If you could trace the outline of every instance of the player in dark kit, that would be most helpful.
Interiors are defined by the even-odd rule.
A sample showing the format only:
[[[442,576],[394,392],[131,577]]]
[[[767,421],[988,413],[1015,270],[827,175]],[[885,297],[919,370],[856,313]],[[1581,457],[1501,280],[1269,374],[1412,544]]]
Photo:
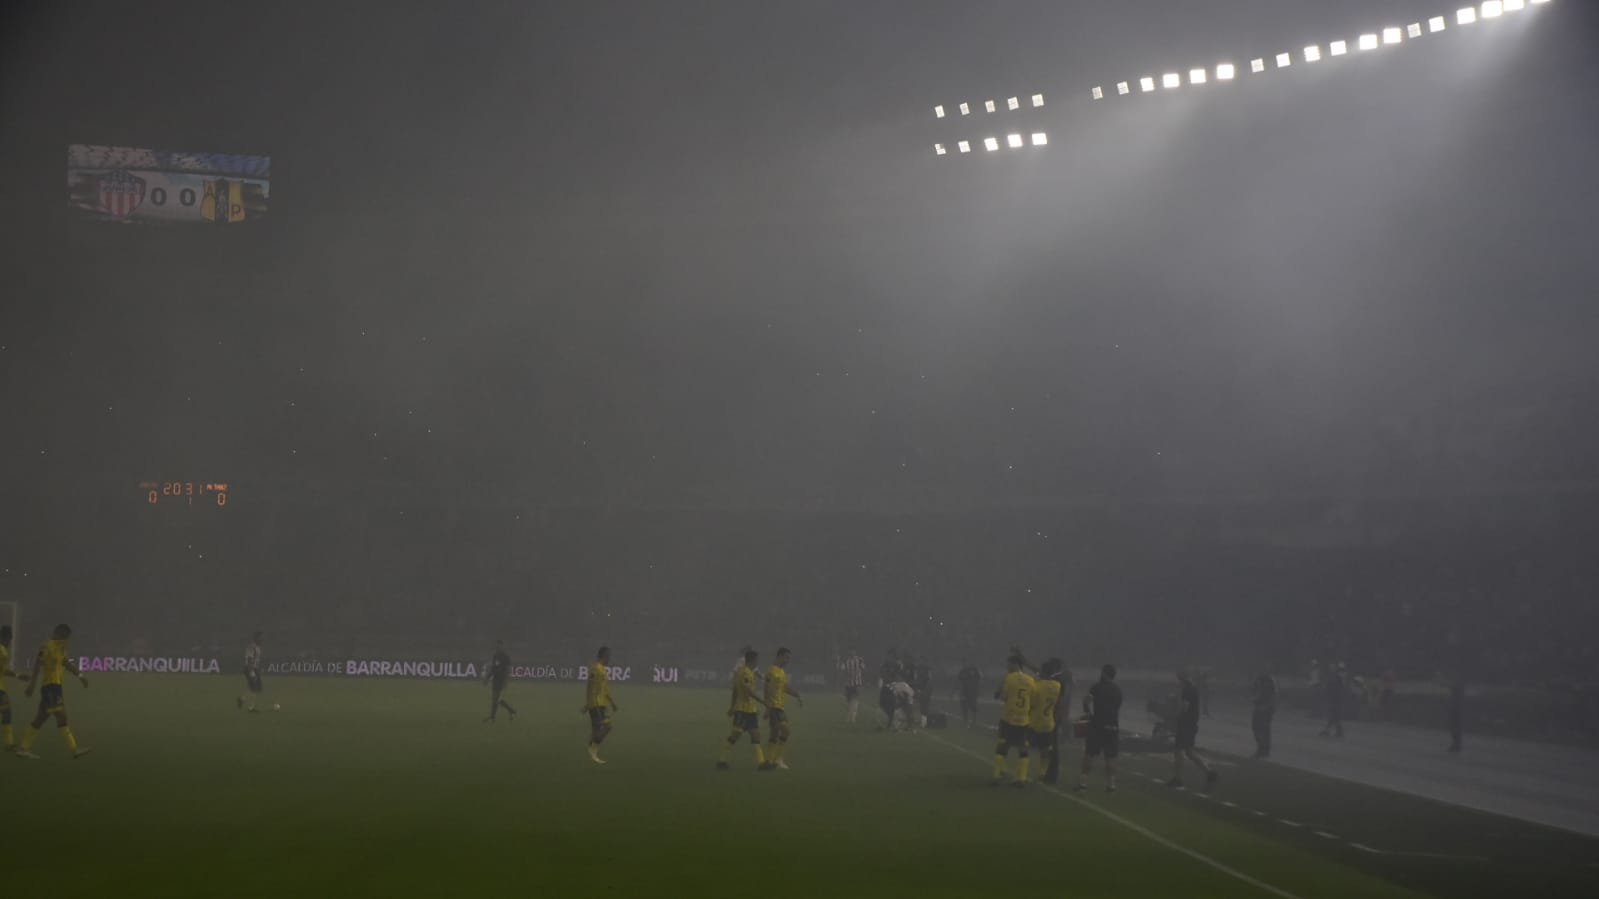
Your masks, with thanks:
[[[483,722],[488,723],[495,722],[498,710],[502,707],[507,711],[511,720],[516,718],[516,710],[501,697],[510,678],[511,661],[503,646],[503,641],[496,640],[493,656],[486,666],[484,683],[491,686],[491,707],[490,714]]]
[[[1122,702],[1122,691],[1115,681],[1117,671],[1114,665],[1107,664],[1102,667],[1100,680],[1090,687],[1084,697],[1083,708],[1087,715],[1085,749],[1077,792],[1087,791],[1087,782],[1094,757],[1104,756],[1108,792],[1116,791],[1116,758],[1119,753],[1119,712]]]
[[[958,693],[960,699],[962,720],[969,730],[977,724],[978,701],[981,674],[978,668],[963,661],[963,666],[957,675]]]
[[[1179,788],[1183,787],[1182,766],[1185,758],[1193,762],[1205,773],[1206,779],[1205,787],[1207,791],[1213,788],[1219,778],[1218,772],[1208,764],[1195,748],[1201,710],[1201,698],[1193,679],[1186,671],[1177,674],[1181,690],[1175,735],[1173,775],[1167,786]]]

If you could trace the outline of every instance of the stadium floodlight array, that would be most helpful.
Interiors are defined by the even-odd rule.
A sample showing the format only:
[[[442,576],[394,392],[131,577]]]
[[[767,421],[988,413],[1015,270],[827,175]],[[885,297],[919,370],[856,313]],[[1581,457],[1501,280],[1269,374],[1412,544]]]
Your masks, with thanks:
[[[1302,59],[1307,63],[1317,63],[1329,57],[1345,57],[1354,49],[1370,51],[1419,39],[1428,34],[1441,34],[1449,28],[1447,15],[1436,15],[1405,25],[1389,25],[1376,31],[1361,33],[1352,41],[1343,39],[1304,46]],[[1454,19],[1457,25],[1464,26],[1522,11],[1531,6],[1547,4],[1551,0],[1484,0],[1478,4],[1457,8]],[[1145,94],[1175,90],[1183,85],[1183,68],[1115,83],[1115,97],[1127,97],[1136,93]],[[1216,64],[1214,70],[1198,67],[1186,68],[1188,84],[1195,85],[1235,80],[1239,67],[1230,62]],[[1268,70],[1268,61],[1277,69],[1291,68],[1295,54],[1286,51],[1249,59],[1249,72],[1260,75]],[[1007,132],[1002,140],[1011,149],[1048,146],[1047,135],[1041,132]],[[1111,92],[1103,85],[1095,85],[1087,91],[1094,102],[1108,99]],[[1005,100],[1005,112],[1022,111],[1025,98],[1018,94]],[[998,152],[1001,137],[989,136],[980,141],[987,152]],[[1030,96],[1031,108],[1038,109],[1045,105],[1044,94],[1036,93]],[[972,142],[961,140],[954,145],[960,154],[972,153]],[[933,106],[935,118],[944,120],[949,114],[944,105]],[[999,112],[998,102],[986,99],[983,104],[988,113]],[[939,156],[950,155],[946,143],[935,143],[935,153]],[[962,102],[956,107],[962,117],[971,114],[970,103]]]

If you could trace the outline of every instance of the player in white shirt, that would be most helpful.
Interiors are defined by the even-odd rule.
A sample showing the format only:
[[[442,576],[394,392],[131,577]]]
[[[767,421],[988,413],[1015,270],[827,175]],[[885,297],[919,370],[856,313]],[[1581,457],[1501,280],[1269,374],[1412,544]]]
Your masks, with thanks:
[[[237,697],[237,709],[252,712],[258,712],[257,702],[263,690],[261,673],[262,663],[261,632],[257,631],[252,634],[252,638],[244,653],[244,670],[247,692]]]

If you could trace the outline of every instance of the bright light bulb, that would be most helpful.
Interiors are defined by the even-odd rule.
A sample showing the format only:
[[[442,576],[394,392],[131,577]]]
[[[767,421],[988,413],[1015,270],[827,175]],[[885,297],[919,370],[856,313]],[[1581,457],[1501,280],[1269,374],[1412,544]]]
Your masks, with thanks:
[[[1462,8],[1457,11],[1457,24],[1464,25],[1468,25],[1477,22],[1477,13],[1475,8]]]
[[[935,116],[940,119],[945,118],[946,114],[943,106],[939,105],[934,107]]]
[[[1251,60],[1251,69],[1252,73],[1260,73],[1265,71],[1265,60],[1257,57],[1256,59]]]
[[[1412,39],[1420,37],[1422,34],[1422,27],[1420,23],[1412,23],[1407,26],[1407,36]]]
[[[1044,106],[1044,95],[1040,93],[1032,95],[1031,100],[1033,108],[1040,108]]]
[[[1162,87],[1168,89],[1174,89],[1179,87],[1181,83],[1181,78],[1179,74],[1175,73],[1166,73],[1162,79]]]
[[[1397,27],[1386,27],[1382,33],[1382,39],[1384,44],[1398,44],[1402,42],[1403,38],[1403,33],[1401,28]]]
[[[1502,16],[1504,9],[1504,5],[1501,0],[1487,0],[1481,4],[1481,17],[1485,19],[1496,18]]]
[[[1118,95],[1126,95],[1130,93],[1130,86],[1128,82],[1119,82],[1116,86],[1116,88]]]
[[[959,104],[960,115],[965,116],[970,114],[970,109],[968,103],[963,102]]]
[[[1207,77],[1208,73],[1206,69],[1202,68],[1190,69],[1189,76],[1189,80],[1191,84],[1203,84],[1207,82]]]
[[[984,139],[984,146],[987,151],[992,152],[997,151],[999,148],[998,140],[994,137],[989,137]]]
[[[1348,54],[1348,43],[1343,40],[1333,41],[1329,46],[1330,55],[1336,57],[1342,56]]]
[[[1151,92],[1155,90],[1155,83],[1153,77],[1146,76],[1141,78],[1139,83],[1141,91],[1146,92]]]
[[[1503,0],[1504,11],[1509,12],[1522,11],[1525,7],[1525,0]]]
[[[1434,33],[1443,32],[1446,28],[1446,19],[1442,16],[1436,16],[1429,19],[1428,24],[1429,32]]]
[[[957,147],[960,153],[965,154],[970,152],[970,142],[963,140],[958,142]]]
[[[940,143],[935,145],[935,154],[941,156],[946,155],[946,147]]]
[[[1007,143],[1010,148],[1021,148],[1024,144],[1022,135],[1013,133],[1007,136]]]
[[[1362,34],[1358,40],[1358,48],[1363,51],[1376,49],[1379,45],[1379,37],[1375,34]]]
[[[1320,46],[1311,46],[1305,48],[1304,53],[1305,62],[1310,63],[1320,61],[1322,57]]]
[[[987,100],[985,103],[986,112],[993,113],[997,110],[996,104],[994,100]]]
[[[1099,100],[1104,98],[1104,92],[1102,87],[1098,86],[1092,88],[1091,95],[1094,100]]]
[[[1225,81],[1234,79],[1236,74],[1236,70],[1234,65],[1230,63],[1223,63],[1216,67],[1216,79]]]
[[[1012,97],[1007,99],[1007,106],[1008,110],[1013,111],[1020,109],[1020,102],[1018,97]]]
[[[1033,146],[1045,146],[1048,142],[1047,135],[1042,132],[1036,132],[1031,135],[1031,142]]]
[[[1291,66],[1291,55],[1285,52],[1277,55],[1275,59],[1276,65],[1279,69]]]

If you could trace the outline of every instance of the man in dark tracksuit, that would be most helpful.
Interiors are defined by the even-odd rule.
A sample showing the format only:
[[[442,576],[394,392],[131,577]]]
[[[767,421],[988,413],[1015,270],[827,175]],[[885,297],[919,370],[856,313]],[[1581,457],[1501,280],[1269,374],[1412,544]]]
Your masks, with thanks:
[[[1277,687],[1274,679],[1268,672],[1262,672],[1255,677],[1253,690],[1252,727],[1257,748],[1252,758],[1265,759],[1270,757],[1271,747],[1271,729],[1277,701]]]

